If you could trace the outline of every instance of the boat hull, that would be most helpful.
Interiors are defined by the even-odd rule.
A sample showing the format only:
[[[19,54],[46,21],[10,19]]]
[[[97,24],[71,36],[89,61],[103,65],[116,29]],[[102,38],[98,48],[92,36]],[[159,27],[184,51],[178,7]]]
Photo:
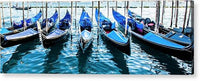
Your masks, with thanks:
[[[55,43],[66,41],[66,40],[69,36],[69,34],[67,32],[62,35],[58,37],[50,39],[46,39],[43,37],[42,36],[43,40],[43,46],[46,48],[52,47],[50,46],[57,44]]]

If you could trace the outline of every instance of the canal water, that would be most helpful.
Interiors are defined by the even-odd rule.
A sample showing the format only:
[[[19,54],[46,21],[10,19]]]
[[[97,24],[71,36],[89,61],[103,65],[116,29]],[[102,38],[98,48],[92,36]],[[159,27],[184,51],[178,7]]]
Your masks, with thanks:
[[[50,48],[46,49],[40,43],[39,39],[25,43],[6,48],[0,50],[1,57],[1,61],[0,72],[3,73],[48,73],[81,74],[146,74],[155,75],[159,74],[163,75],[178,74],[193,74],[193,61],[189,60],[182,59],[168,54],[154,48],[145,44],[145,43],[141,42],[135,38],[131,38],[131,56],[127,55],[121,52],[113,46],[109,44],[109,42],[103,40],[102,36],[97,34],[97,24],[95,18],[93,20],[93,27],[92,31],[94,35],[94,40],[91,46],[88,50],[84,53],[79,49],[78,44],[79,35],[77,31],[79,26],[78,22],[81,14],[82,8],[77,8],[77,14],[75,19],[75,12],[73,12],[73,21],[77,21],[77,24],[75,28],[75,22],[73,22],[72,29],[72,34],[70,34],[67,40],[63,42],[58,43]],[[155,8],[143,8],[143,17],[148,17],[155,20]],[[164,17],[164,24],[167,28],[170,25],[171,9],[166,7],[166,11]],[[3,28],[10,27],[10,21],[9,8],[4,8],[5,25],[3,25]],[[18,21],[22,19],[22,11],[18,10],[18,11],[13,8],[12,11],[12,16],[13,20]],[[180,12],[178,25],[182,27],[184,15],[184,8],[180,8],[179,11]],[[35,15],[39,12],[39,8],[32,8],[29,12],[29,17],[33,17]],[[71,12],[71,8],[60,8],[60,18],[64,17],[67,9]],[[48,10],[48,18],[54,13],[57,8],[49,7]],[[111,21],[116,22],[112,15],[112,10],[110,7],[109,12],[109,17]],[[130,8],[130,10],[136,12],[134,13],[140,14],[140,8]],[[107,11],[106,7],[102,7],[101,12],[107,17]],[[91,17],[92,13],[92,8],[85,8]],[[124,15],[124,8],[118,8],[117,11]],[[78,3],[78,5],[91,5],[91,3],[85,3]],[[7,32],[6,30],[0,29],[0,33]],[[25,12],[25,18],[27,15],[25,10]],[[96,37],[99,36],[99,39]]]

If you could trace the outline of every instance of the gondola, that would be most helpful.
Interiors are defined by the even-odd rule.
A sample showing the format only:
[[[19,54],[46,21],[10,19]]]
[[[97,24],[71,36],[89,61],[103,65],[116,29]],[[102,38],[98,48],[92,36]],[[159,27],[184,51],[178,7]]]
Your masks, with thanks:
[[[27,19],[25,19],[26,23],[26,28],[30,28],[35,26],[36,25],[36,21],[37,21],[41,18],[42,14],[42,12],[40,9],[40,12],[35,16],[31,18]],[[7,29],[11,31],[16,29],[23,30],[24,29],[23,26],[23,20],[19,21],[21,22],[13,22],[13,26],[8,28]]]
[[[67,11],[65,16],[64,17],[64,18],[59,21],[59,25],[58,23],[56,30],[55,28],[54,31],[51,32],[47,35],[42,35],[43,45],[46,49],[47,48],[56,43],[66,38],[66,36],[69,32],[69,30],[71,26],[71,16],[69,12]]]
[[[187,56],[192,56],[192,51],[188,49],[192,48],[190,47],[192,46],[184,46],[167,40],[158,35],[155,34],[150,31],[147,31],[143,29],[144,27],[145,26],[141,23],[136,21],[132,18],[129,18],[128,25],[128,30],[130,26],[130,28],[129,32],[136,38],[137,38],[145,43],[147,43],[147,44],[155,47],[156,48],[166,52],[170,54],[178,54],[184,56],[184,55]],[[125,27],[125,17],[119,13],[117,12],[113,9],[113,11],[112,9],[113,15],[115,19],[124,30]]]
[[[187,46],[191,44],[191,40],[190,37],[189,37],[185,35],[180,32],[171,30],[172,29],[165,28],[164,26],[160,25],[159,27],[159,31],[158,35],[164,38],[173,42],[175,42],[182,45]],[[154,31],[155,26],[155,22],[153,21],[149,18],[143,18],[140,16],[139,16],[133,12],[132,12],[129,10],[128,9],[129,16],[135,18],[135,20],[139,20],[138,21],[143,23],[145,26],[146,27],[150,30],[148,31]]]
[[[23,7],[15,7],[16,10],[23,10]],[[32,8],[30,7],[24,7],[24,10],[28,10]]]
[[[90,17],[87,12],[83,9],[82,12],[82,14],[81,14],[79,23],[80,25],[79,29],[80,35],[79,45],[82,51],[84,52],[91,44],[93,40],[92,27],[92,22]]]
[[[25,42],[32,40],[36,38],[38,38],[38,34],[39,34],[36,27],[32,27],[34,28],[28,28],[28,29],[21,32],[12,34],[4,35],[0,35],[1,39],[1,47],[8,47],[12,46]],[[49,22],[49,25],[47,29],[46,26],[45,25],[41,27],[44,33],[48,32],[50,30],[55,24],[58,17],[58,15],[57,10],[52,17],[51,17],[47,19],[52,20],[47,22]],[[43,24],[47,23],[45,22],[46,18],[45,20],[44,18],[43,23]],[[54,21],[52,22],[50,21]],[[47,31],[45,30],[49,30]]]
[[[95,16],[97,23],[100,23],[99,26],[103,35],[109,42],[109,43],[113,43],[111,44],[116,47],[121,51],[129,55],[130,55],[130,44],[129,39],[124,36],[122,32],[121,34],[121,32],[116,30],[115,27],[115,23],[113,23],[109,20],[111,19],[106,18],[100,11],[99,16],[99,21],[98,18],[98,9],[96,9]]]

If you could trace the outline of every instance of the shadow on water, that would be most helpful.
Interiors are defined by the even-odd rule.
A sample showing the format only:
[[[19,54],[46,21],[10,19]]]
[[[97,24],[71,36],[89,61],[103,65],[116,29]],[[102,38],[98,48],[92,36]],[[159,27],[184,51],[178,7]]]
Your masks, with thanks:
[[[163,69],[167,71],[171,73],[169,74],[185,74],[186,71],[184,69],[180,68],[179,63],[173,58],[171,58],[173,57],[169,55],[164,53],[163,52],[151,47],[152,46],[149,46],[143,42],[142,42],[136,38],[134,36],[132,39],[133,44],[134,43],[136,43],[142,46],[139,47],[146,52],[148,54],[152,55],[153,57],[153,59],[157,59],[159,63],[167,68]],[[153,66],[152,68],[154,68]]]
[[[7,73],[9,70],[17,65],[19,60],[21,60],[23,56],[25,56],[27,53],[28,55],[30,50],[33,50],[37,47],[35,46],[40,44],[38,39],[33,40],[35,41],[31,41],[29,42],[23,43],[17,47],[15,53],[12,54],[12,56],[9,61],[5,62],[3,65],[3,70],[2,68],[3,72],[3,73]]]
[[[124,55],[126,54],[124,53],[123,53],[110,43],[108,42],[110,41],[106,40],[107,39],[103,36],[102,35],[102,40],[107,44],[105,44],[107,49],[111,51],[110,52],[113,56],[114,57],[110,60],[113,60],[116,64],[117,67],[121,69],[120,72],[120,73],[125,74],[129,74],[129,70],[127,66],[127,62],[126,61],[124,57],[126,57]]]
[[[87,73],[88,64],[89,60],[88,57],[90,57],[93,51],[92,50],[93,46],[91,43],[90,46],[86,49],[88,50],[85,50],[84,54],[80,47],[79,48],[78,52],[77,53],[78,59],[79,65],[78,63],[79,72],[80,74],[84,74]]]
[[[60,54],[61,54],[61,50],[63,50],[63,49],[66,44],[63,42],[67,42],[68,40],[69,35],[67,35],[65,39],[66,40],[63,40],[54,45],[49,48],[50,50],[47,54],[45,58],[46,60],[44,64],[44,69],[43,73],[54,73],[51,71],[57,69],[55,65],[56,59],[57,61]]]

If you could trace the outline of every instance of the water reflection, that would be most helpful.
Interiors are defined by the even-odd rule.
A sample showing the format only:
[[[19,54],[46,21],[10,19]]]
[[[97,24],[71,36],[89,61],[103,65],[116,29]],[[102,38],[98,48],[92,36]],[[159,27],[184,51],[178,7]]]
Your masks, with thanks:
[[[20,45],[16,48],[16,52],[12,54],[12,58],[11,56],[10,60],[3,64],[3,73],[6,73],[11,69],[17,65],[18,65],[19,60],[21,62],[19,63],[23,63],[23,61],[21,61],[22,57],[26,55],[27,53],[28,55],[30,50],[33,50],[37,47],[35,46],[40,44],[38,40],[37,39],[35,40],[30,42],[24,43]]]
[[[113,56],[114,57],[110,59],[113,60],[116,64],[117,67],[121,69],[120,72],[120,73],[125,74],[129,74],[129,68],[128,70],[126,59],[124,57],[128,56],[124,54],[126,53],[123,53],[110,43],[109,42],[103,35],[102,38],[105,43],[107,49],[111,51],[110,52]]]
[[[154,57],[150,58],[154,60],[153,61],[152,63],[156,62],[160,62],[161,63],[159,64],[163,66],[157,66],[158,65],[154,66],[151,66],[151,69],[158,69],[165,70],[169,72],[171,73],[169,74],[185,74],[185,70],[183,68],[179,68],[181,67],[177,65],[180,64],[171,56],[162,52],[163,51],[156,50],[156,49],[149,46],[143,42],[142,42],[136,38],[134,37],[133,36],[132,41],[133,43],[137,43],[139,44],[141,49],[143,50],[148,54],[152,55]],[[159,74],[160,71],[156,70],[156,74]]]
[[[90,45],[84,53],[83,52],[79,47],[79,49],[77,53],[78,62],[79,62],[78,66],[79,72],[80,74],[84,74],[87,73],[87,69],[89,65],[88,66],[88,62],[90,62],[88,58],[90,57],[93,51],[92,52],[93,44],[90,44]]]

